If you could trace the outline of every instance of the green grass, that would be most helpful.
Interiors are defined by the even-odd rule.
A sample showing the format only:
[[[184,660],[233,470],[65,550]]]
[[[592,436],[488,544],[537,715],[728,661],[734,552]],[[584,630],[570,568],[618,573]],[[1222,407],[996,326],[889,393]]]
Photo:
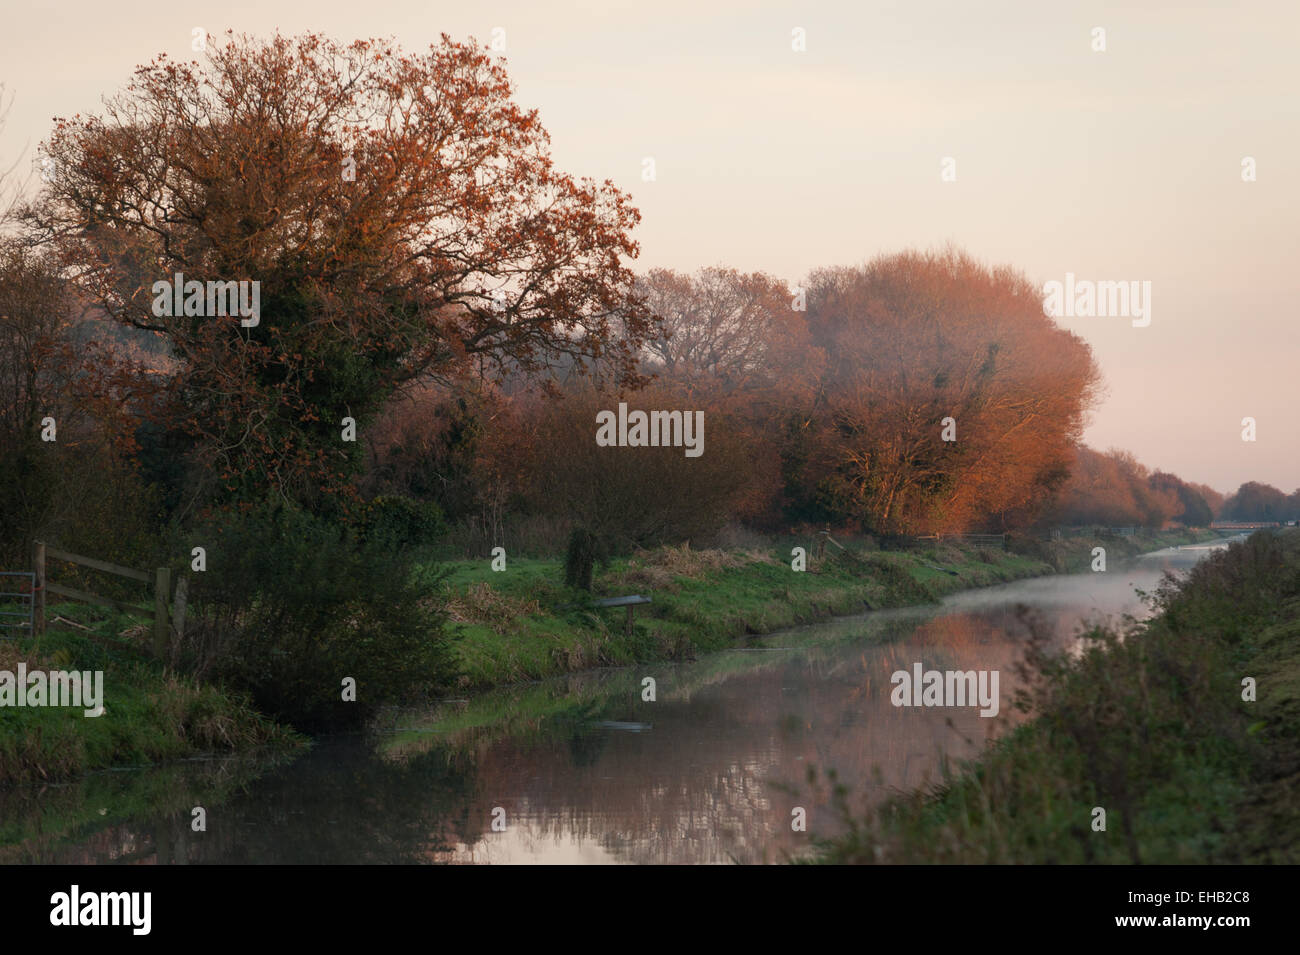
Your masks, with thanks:
[[[452,562],[445,587],[460,606],[459,619],[450,624],[461,689],[475,689],[528,681],[598,666],[624,666],[640,662],[683,660],[741,644],[749,637],[841,615],[935,601],[947,593],[1051,573],[1065,560],[1086,567],[1095,541],[1077,539],[1054,545],[1049,552],[1026,553],[944,544],[924,550],[900,552],[860,551],[834,552],[801,572],[791,570],[789,547],[767,551],[697,551],[669,548],[611,562],[597,574],[592,595],[651,594],[653,603],[636,607],[634,633],[625,635],[623,608],[595,610],[583,606],[591,597],[563,587],[561,559],[510,559],[505,571],[493,572],[488,560]],[[1106,541],[1112,560],[1140,551],[1215,537],[1207,532],[1179,532]]]
[[[57,615],[92,626],[90,632],[52,624],[36,646],[30,638],[0,641],[0,670],[16,671],[18,661],[25,661],[29,672],[35,669],[103,670],[104,715],[87,718],[82,707],[0,707],[0,784],[60,780],[105,767],[142,766],[202,753],[232,751],[267,744],[301,746],[302,738],[258,714],[244,697],[167,672],[144,652],[139,640],[121,636],[142,621],[123,615],[105,616],[85,606],[67,604],[49,607],[49,617]]]
[[[944,545],[916,552],[851,551],[811,561],[806,573],[791,570],[789,545],[767,551],[699,552],[670,548],[611,562],[595,579],[596,596],[651,593],[654,602],[637,608],[633,635],[624,634],[624,609],[594,610],[587,606],[591,596],[564,588],[561,559],[509,559],[507,571],[494,572],[489,560],[452,562],[443,586],[461,612],[459,621],[450,624],[460,689],[474,689],[517,684],[590,668],[681,660],[743,644],[752,637],[840,615],[934,601],[946,593],[1053,572],[1052,565],[1037,555]],[[73,708],[0,708],[0,784],[64,779],[101,768],[149,765],[201,753],[238,751],[265,744],[298,746],[303,738],[259,715],[244,696],[167,673],[143,651],[145,617],[111,614],[72,603],[51,606],[48,611],[90,627],[89,632],[53,623],[38,648],[26,641],[0,640],[0,669],[13,669],[20,658],[34,667],[105,671],[106,716],[89,719]],[[537,713],[573,708],[564,700],[536,700]],[[1147,538],[1138,546],[1161,547],[1163,542]],[[1070,541],[1077,550],[1090,542]]]
[[[1093,560],[1093,549],[1099,546],[1104,547],[1108,564],[1169,546],[1204,542],[1221,539],[1224,534],[1208,529],[1143,531],[1132,536],[1122,536],[1108,533],[1095,536],[1065,538],[1049,542],[1035,539],[1012,539],[1009,544],[1010,548],[1028,557],[1048,563],[1057,572],[1072,573],[1089,571]]]
[[[1187,863],[1294,862],[1300,859],[1300,809],[1294,796],[1300,783],[1300,532],[1261,533],[1200,563],[1178,587],[1167,584],[1157,596],[1159,615],[1122,633],[1094,630],[1085,652],[1076,657],[1053,655],[1042,642],[1031,645],[1029,663],[1037,678],[1028,701],[1034,718],[989,747],[978,761],[951,769],[936,787],[895,797],[863,812],[852,807],[849,793],[827,778],[847,828],[845,834],[821,844],[822,861],[837,863]],[[1242,678],[1257,679],[1258,700],[1242,700]],[[1093,808],[1106,809],[1106,831],[1093,830]]]

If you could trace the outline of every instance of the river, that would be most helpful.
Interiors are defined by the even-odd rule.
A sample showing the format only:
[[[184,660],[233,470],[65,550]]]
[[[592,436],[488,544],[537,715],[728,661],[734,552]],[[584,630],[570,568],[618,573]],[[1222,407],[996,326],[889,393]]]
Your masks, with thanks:
[[[0,793],[0,862],[319,863],[685,863],[778,862],[808,852],[810,837],[839,831],[824,775],[832,768],[856,807],[939,778],[944,763],[968,758],[1023,717],[1012,707],[1018,660],[1032,620],[1066,646],[1086,623],[1149,613],[1136,591],[1154,591],[1165,571],[1183,572],[1218,544],[1156,551],[1105,572],[1045,577],[949,596],[940,605],[870,613],[756,638],[749,645],[687,663],[592,671],[441,704],[434,712],[405,714],[383,733],[322,739],[306,754],[287,761],[251,756],[194,760],[159,768],[98,773],[70,784]],[[925,670],[998,671],[998,715],[981,717],[978,706],[894,706],[891,675],[920,663]],[[206,830],[193,831],[196,807],[202,807]],[[646,677],[654,681],[654,700],[646,700]]]

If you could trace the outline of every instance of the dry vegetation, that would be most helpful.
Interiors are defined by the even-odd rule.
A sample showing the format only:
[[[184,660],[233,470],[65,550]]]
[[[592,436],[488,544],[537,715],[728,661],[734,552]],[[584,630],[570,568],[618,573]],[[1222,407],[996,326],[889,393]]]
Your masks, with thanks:
[[[757,550],[726,551],[717,549],[692,549],[688,541],[679,547],[666,546],[638,552],[628,559],[625,568],[602,577],[602,581],[610,588],[636,592],[647,590],[674,592],[679,589],[678,578],[699,579],[714,571],[745,566],[751,564],[772,564],[777,563],[770,554]]]

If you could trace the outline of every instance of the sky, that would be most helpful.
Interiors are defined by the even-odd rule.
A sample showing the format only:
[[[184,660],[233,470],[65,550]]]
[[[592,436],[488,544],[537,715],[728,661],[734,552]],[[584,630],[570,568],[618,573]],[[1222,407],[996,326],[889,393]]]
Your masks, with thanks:
[[[134,67],[161,53],[189,60],[194,28],[264,35],[318,30],[340,40],[392,36],[408,51],[425,48],[442,34],[501,45],[520,104],[538,110],[559,168],[576,175],[613,180],[642,211],[636,269],[723,266],[770,272],[794,285],[814,267],[862,263],[882,253],[956,245],[989,264],[1014,266],[1034,281],[1150,281],[1150,323],[1138,327],[1126,316],[1067,316],[1056,320],[1092,345],[1107,389],[1084,434],[1093,447],[1130,449],[1146,464],[1228,492],[1249,479],[1289,490],[1300,487],[1300,99],[1300,4],[1292,2],[870,2],[535,0],[449,4],[435,0],[340,0],[188,3],[171,0],[66,0],[51,6],[0,0],[0,80],[12,102],[0,139],[0,168],[29,168],[54,116],[97,112],[102,97],[126,86]],[[1255,441],[1241,439],[1245,417],[1255,419]],[[1242,179],[1245,158],[1254,159],[1254,182]]]

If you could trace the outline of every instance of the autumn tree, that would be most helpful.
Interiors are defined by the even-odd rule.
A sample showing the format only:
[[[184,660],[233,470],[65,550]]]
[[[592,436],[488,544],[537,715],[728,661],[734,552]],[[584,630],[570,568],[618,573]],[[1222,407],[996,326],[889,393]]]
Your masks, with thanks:
[[[1213,519],[1213,514],[1209,505],[1202,494],[1194,486],[1167,472],[1157,471],[1150,476],[1150,484],[1157,492],[1172,492],[1178,501],[1178,508],[1171,518],[1190,527],[1208,527]]]
[[[1131,523],[1157,528],[1181,514],[1183,505],[1175,489],[1166,482],[1152,480],[1153,474],[1130,452],[1112,449],[1107,454],[1115,463],[1122,481],[1126,484],[1137,510],[1137,520]]]
[[[1300,510],[1295,505],[1293,498],[1300,494],[1290,497],[1284,492],[1273,486],[1260,482],[1244,482],[1224,504],[1223,515],[1228,520],[1252,522],[1282,522],[1300,517]]]
[[[661,321],[660,331],[647,342],[645,369],[727,427],[749,459],[743,465],[749,479],[743,495],[735,502],[734,518],[754,525],[773,526],[781,522],[784,452],[788,434],[798,434],[809,418],[826,361],[824,352],[812,342],[804,312],[782,280],[761,272],[746,273],[730,268],[710,267],[689,274],[663,269],[652,270],[637,281],[647,306]]]
[[[639,251],[629,234],[640,215],[611,183],[576,179],[554,168],[539,116],[516,105],[504,66],[483,48],[444,37],[422,54],[406,54],[384,40],[365,40],[343,45],[314,34],[263,41],[231,34],[209,45],[205,64],[153,60],[97,116],[61,119],[44,148],[58,174],[25,217],[30,229],[56,246],[69,276],[118,321],[165,335],[179,366],[170,424],[190,432],[199,464],[226,495],[310,501],[348,491],[364,446],[340,441],[345,417],[363,427],[399,386],[422,377],[538,371],[557,361],[595,362],[624,384],[636,382],[635,360],[654,323],[636,298],[625,262]],[[261,296],[257,322],[213,314],[160,315],[154,284],[180,273],[186,282],[258,282]]]
[[[1076,525],[1136,526],[1159,527],[1171,519],[1194,525],[1208,515],[1208,508],[1198,494],[1174,476],[1161,472],[1152,473],[1129,452],[1113,449],[1103,453],[1081,445],[1077,450],[1069,479],[1061,489],[1050,513],[1054,522]]]
[[[1099,379],[1089,348],[1076,336],[1055,326],[1044,314],[1040,292],[1022,275],[1006,268],[987,268],[959,251],[907,253],[879,258],[860,268],[820,269],[808,281],[808,321],[813,340],[828,356],[813,440],[807,441],[796,481],[834,512],[886,533],[945,532],[1025,521],[1066,477],[1072,452]]]
[[[12,223],[14,210],[17,206],[22,190],[22,185],[17,179],[16,172],[22,157],[15,158],[13,162],[6,166],[9,157],[0,156],[0,231],[7,231]],[[0,130],[3,130],[13,103],[13,93],[8,90],[5,83],[0,82]]]
[[[592,534],[611,552],[664,544],[705,543],[735,515],[753,475],[748,471],[749,447],[743,432],[728,425],[724,416],[699,408],[683,413],[703,412],[703,432],[692,432],[701,443],[699,456],[688,456],[683,446],[599,446],[596,441],[598,412],[616,410],[620,397],[587,386],[568,389],[563,400],[535,401],[519,413],[531,436],[526,467],[529,507],[535,512],[561,516]],[[689,394],[667,384],[655,384],[622,399],[634,410],[679,410],[692,408]]]
[[[141,489],[133,483],[128,455],[133,452],[137,415],[152,395],[151,384],[143,372],[99,339],[83,305],[50,259],[14,236],[0,239],[0,449],[0,550],[13,560],[26,559],[33,538],[50,536],[67,546],[94,542],[100,553],[113,553],[129,534],[141,500]]]
[[[447,384],[424,383],[394,396],[367,435],[369,459],[362,487],[370,494],[399,495],[435,502],[450,521],[474,523],[493,544],[504,544],[503,528],[507,512],[515,506],[530,476],[525,477],[524,466],[532,438],[531,426],[519,416],[522,403],[487,381],[464,380]]]
[[[1051,516],[1052,522],[1070,525],[1129,525],[1138,523],[1139,516],[1128,482],[1124,480],[1114,459],[1103,453],[1081,445],[1076,450],[1069,479],[1061,489]]]
[[[1202,498],[1208,507],[1212,519],[1217,519],[1221,513],[1227,497],[1221,492],[1204,483],[1186,482],[1189,487]]]
[[[637,281],[648,308],[661,319],[660,331],[647,342],[648,368],[666,380],[709,395],[738,394],[752,401],[762,393],[787,395],[814,390],[824,357],[812,344],[803,312],[793,307],[791,294],[781,280],[761,272],[747,273],[715,266],[689,274],[656,268]]]

